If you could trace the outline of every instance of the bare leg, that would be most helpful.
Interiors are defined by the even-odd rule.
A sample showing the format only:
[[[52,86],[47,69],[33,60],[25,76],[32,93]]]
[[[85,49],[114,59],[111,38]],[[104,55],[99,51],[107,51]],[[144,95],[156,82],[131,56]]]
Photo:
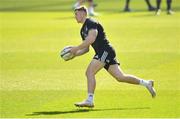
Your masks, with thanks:
[[[108,70],[108,71],[116,80],[120,82],[124,82],[132,84],[140,84],[140,80],[142,79],[136,77],[132,75],[128,75],[123,73],[123,72],[117,64],[115,65],[110,65],[109,69]]]
[[[95,75],[99,70],[103,68],[105,64],[99,61],[100,60],[93,59],[89,65],[86,72],[87,81],[88,89],[88,93],[94,93],[96,85],[95,76]]]
[[[151,94],[153,98],[154,96],[155,98],[156,94],[155,89],[153,87],[154,83],[155,82],[151,80],[147,81],[149,80],[144,80],[139,78],[132,75],[128,75],[123,73],[119,66],[116,64],[114,65],[110,65],[109,69],[108,70],[108,71],[117,81],[122,82],[133,84],[140,85],[138,84],[145,86]]]
[[[93,59],[89,65],[86,72],[87,81],[88,89],[88,96],[86,100],[82,102],[76,103],[75,102],[75,106],[80,107],[90,107],[90,108],[94,107],[93,100],[93,95],[95,91],[96,84],[95,75],[99,70],[103,68],[105,64],[99,61],[100,60]]]

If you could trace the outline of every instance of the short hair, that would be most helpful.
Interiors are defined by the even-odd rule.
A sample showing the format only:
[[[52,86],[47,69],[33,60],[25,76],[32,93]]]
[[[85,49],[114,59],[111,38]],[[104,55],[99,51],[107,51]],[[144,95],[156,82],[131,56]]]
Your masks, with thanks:
[[[78,6],[80,7],[76,7],[74,10],[74,12],[77,11],[83,11],[87,13],[87,9],[86,6]]]

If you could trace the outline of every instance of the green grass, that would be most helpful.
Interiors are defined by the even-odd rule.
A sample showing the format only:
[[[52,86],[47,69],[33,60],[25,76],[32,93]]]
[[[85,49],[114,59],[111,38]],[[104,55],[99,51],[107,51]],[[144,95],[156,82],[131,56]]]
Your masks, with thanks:
[[[82,91],[75,90],[55,91],[50,90],[44,91],[3,91],[2,94],[4,103],[2,107],[3,109],[2,114],[3,112],[3,117],[24,117],[28,118],[39,117],[43,118],[44,117],[77,117],[81,118],[86,117],[116,117],[178,117],[177,104],[174,103],[177,101],[176,96],[172,97],[171,96],[178,93],[174,91],[174,92],[166,90],[160,90],[158,99],[152,100],[145,92],[141,87],[142,91],[120,90],[113,91],[111,90],[98,90],[96,93],[96,108],[92,109],[77,109],[72,105],[74,101],[78,101],[84,97],[85,93]],[[10,116],[4,116],[6,115],[12,115]]]
[[[137,1],[133,1],[131,5],[135,11],[131,13],[125,13],[121,12],[124,2],[117,0],[111,1],[97,0],[98,5],[97,10],[100,14],[97,18],[103,25],[110,41],[116,49],[118,59],[120,60],[122,69],[127,73],[136,75],[143,78],[155,80],[155,87],[157,91],[157,97],[153,100],[147,90],[141,86],[136,86],[127,84],[119,83],[114,79],[104,70],[100,71],[97,75],[97,86],[95,96],[95,109],[78,109],[72,105],[76,102],[81,101],[86,97],[86,84],[85,71],[95,52],[91,49],[89,53],[85,55],[68,62],[64,62],[59,56],[59,52],[65,45],[78,45],[81,41],[79,31],[81,25],[77,24],[72,13],[71,8],[73,0],[44,0],[46,1],[39,0],[35,2],[32,0],[27,1],[17,0],[16,2],[11,0],[0,0],[0,64],[0,117],[32,118],[41,117],[41,118],[68,117],[76,118],[93,117],[99,118],[110,117],[118,118],[125,117],[149,117],[176,118],[180,117],[180,79],[180,36],[178,35],[180,31],[180,1],[176,0],[172,1],[175,14],[171,16],[166,15],[164,10],[160,16],[154,16],[154,12],[148,12],[144,2]],[[162,8],[165,9],[165,2],[163,1]]]

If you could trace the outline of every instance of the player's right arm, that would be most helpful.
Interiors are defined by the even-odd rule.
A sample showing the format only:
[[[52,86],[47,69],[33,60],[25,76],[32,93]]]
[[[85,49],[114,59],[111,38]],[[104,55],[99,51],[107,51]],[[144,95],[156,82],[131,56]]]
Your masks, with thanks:
[[[88,52],[89,52],[89,47],[82,49],[77,51],[75,55],[76,56],[80,56]]]
[[[76,54],[77,51],[82,50],[86,48],[90,48],[89,47],[95,40],[97,36],[98,31],[95,29],[96,30],[93,29],[89,31],[88,34],[88,35],[85,39],[80,45],[72,47],[71,49],[71,53],[74,54]]]

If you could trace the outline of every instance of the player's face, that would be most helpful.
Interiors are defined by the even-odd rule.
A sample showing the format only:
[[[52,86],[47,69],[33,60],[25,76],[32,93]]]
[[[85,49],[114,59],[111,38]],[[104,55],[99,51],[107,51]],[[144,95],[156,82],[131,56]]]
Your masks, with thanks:
[[[75,11],[75,17],[78,23],[82,23],[83,20],[85,16],[83,11],[77,11],[79,10]]]

